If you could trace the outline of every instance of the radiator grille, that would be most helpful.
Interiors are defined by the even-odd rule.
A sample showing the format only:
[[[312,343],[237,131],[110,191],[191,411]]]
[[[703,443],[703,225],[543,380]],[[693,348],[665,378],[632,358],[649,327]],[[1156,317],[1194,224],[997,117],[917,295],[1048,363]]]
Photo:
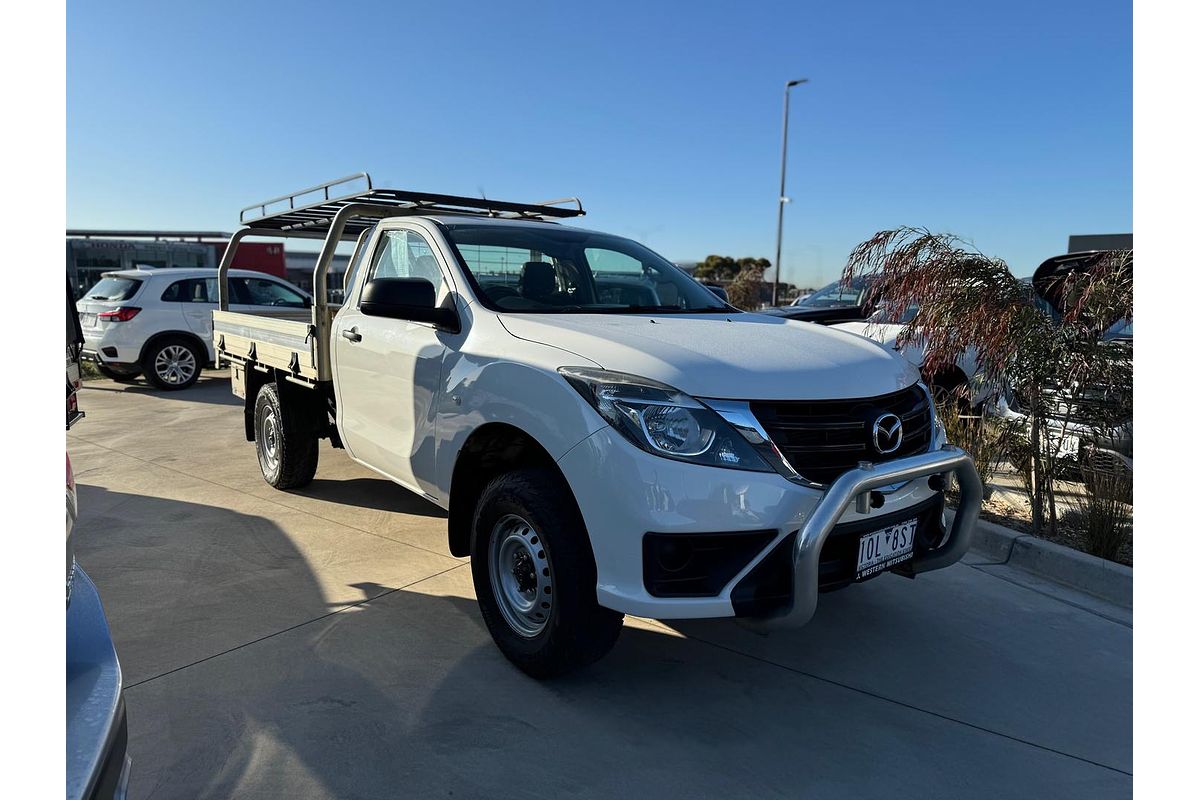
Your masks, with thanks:
[[[844,400],[751,402],[751,410],[794,469],[807,480],[827,485],[862,460],[880,463],[928,451],[932,434],[929,402],[926,394],[918,385],[882,396]],[[888,454],[881,453],[874,443],[873,428],[875,421],[885,414],[895,414],[902,422],[902,436],[899,448]]]

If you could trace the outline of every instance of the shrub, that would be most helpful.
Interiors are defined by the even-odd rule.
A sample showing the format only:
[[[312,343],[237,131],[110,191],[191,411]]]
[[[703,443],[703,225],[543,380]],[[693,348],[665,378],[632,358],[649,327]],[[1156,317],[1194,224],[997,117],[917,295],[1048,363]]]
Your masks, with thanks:
[[[1125,471],[1089,470],[1085,474],[1084,493],[1067,500],[1068,509],[1082,535],[1087,552],[1105,559],[1116,561],[1132,537],[1132,509],[1125,501],[1130,498],[1131,486],[1131,473]]]
[[[895,344],[900,348],[916,344],[924,348],[926,374],[936,374],[953,366],[968,349],[974,353],[983,385],[1009,388],[1009,395],[1024,416],[1024,438],[1011,437],[1010,455],[1026,471],[1035,533],[1047,522],[1053,534],[1057,518],[1055,482],[1065,469],[1062,438],[1051,434],[1054,427],[1065,429],[1099,406],[1085,401],[1098,390],[1132,399],[1132,360],[1113,353],[1113,343],[1104,340],[1104,333],[1114,321],[1132,318],[1132,253],[1105,254],[1084,270],[1060,279],[1052,286],[1064,302],[1060,319],[1036,307],[1030,286],[1013,275],[1003,260],[987,256],[957,237],[908,226],[878,233],[853,249],[842,276],[845,282],[868,275],[874,278],[868,301],[887,300],[887,307],[899,312],[916,305],[916,314],[904,324]]]

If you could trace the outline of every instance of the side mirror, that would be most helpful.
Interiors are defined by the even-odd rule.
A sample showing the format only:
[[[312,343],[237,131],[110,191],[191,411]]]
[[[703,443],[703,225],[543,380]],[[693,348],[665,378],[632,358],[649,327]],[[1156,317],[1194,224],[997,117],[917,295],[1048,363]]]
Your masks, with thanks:
[[[431,281],[424,278],[374,278],[363,287],[360,309],[366,315],[429,323],[452,332],[457,332],[461,329],[457,313],[453,308],[441,308],[436,306],[436,291]]]

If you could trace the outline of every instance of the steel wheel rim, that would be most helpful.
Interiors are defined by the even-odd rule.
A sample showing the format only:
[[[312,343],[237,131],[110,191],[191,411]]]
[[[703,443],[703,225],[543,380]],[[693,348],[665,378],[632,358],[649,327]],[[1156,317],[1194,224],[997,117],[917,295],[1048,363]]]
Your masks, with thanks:
[[[493,528],[490,540],[489,571],[493,593],[503,617],[513,631],[524,638],[535,638],[548,626],[553,606],[552,574],[543,539],[527,521],[516,515],[507,515],[498,521]]]
[[[263,415],[259,425],[258,438],[260,459],[264,472],[271,473],[277,469],[279,462],[279,450],[280,440],[278,422],[274,408],[268,408]]]
[[[188,382],[195,375],[197,366],[195,354],[187,346],[172,344],[161,349],[156,355],[154,365],[156,375],[167,384],[178,385]]]

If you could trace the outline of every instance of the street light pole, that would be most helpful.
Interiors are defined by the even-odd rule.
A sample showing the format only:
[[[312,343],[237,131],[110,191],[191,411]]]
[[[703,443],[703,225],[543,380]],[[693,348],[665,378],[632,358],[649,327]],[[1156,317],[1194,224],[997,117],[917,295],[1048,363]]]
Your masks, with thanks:
[[[794,86],[808,82],[807,79],[789,80],[785,87],[784,102],[781,165],[781,178],[779,196],[777,235],[774,278],[771,299],[772,305],[778,305],[778,299],[781,268],[781,256],[784,210],[784,206],[789,200],[786,195],[786,174],[790,89]]]

